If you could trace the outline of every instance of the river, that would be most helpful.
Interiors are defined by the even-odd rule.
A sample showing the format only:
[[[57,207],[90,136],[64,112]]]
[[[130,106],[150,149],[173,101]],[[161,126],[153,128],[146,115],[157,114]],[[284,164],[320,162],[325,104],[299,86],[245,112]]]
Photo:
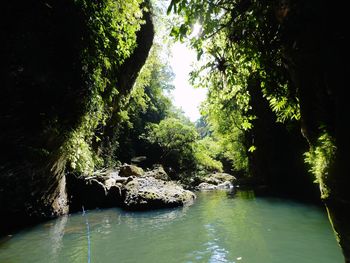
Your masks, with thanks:
[[[324,210],[319,207],[276,198],[259,198],[254,196],[253,192],[242,191],[234,195],[224,191],[198,193],[198,198],[192,206],[182,208],[141,212],[124,211],[118,208],[88,211],[85,215],[78,213],[56,219],[21,231],[0,241],[0,263],[60,262],[65,263],[88,262],[89,254],[91,262],[146,263],[192,263],[196,262],[269,263],[341,263],[343,259]],[[90,238],[90,250],[88,244]]]

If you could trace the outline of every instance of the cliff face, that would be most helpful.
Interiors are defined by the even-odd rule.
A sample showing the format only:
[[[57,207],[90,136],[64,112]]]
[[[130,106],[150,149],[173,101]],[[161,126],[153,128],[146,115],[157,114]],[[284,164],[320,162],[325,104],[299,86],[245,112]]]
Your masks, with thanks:
[[[247,134],[248,145],[256,145],[256,150],[249,154],[249,158],[250,174],[257,179],[262,181],[266,186],[268,192],[282,196],[291,197],[298,199],[315,201],[319,199],[319,191],[317,187],[313,182],[313,177],[309,173],[303,158],[303,153],[307,151],[308,146],[301,134],[297,122],[290,122],[287,128],[285,124],[276,122],[276,115],[271,109],[260,88],[259,76],[252,74],[248,86],[250,97],[251,112],[256,118],[253,122],[253,127]]]
[[[4,4],[1,19],[1,28],[6,40],[1,42],[1,63],[3,69],[0,74],[2,80],[0,102],[1,130],[0,141],[1,149],[0,182],[1,230],[5,230],[9,224],[25,224],[32,219],[36,220],[42,217],[61,214],[67,211],[63,174],[54,175],[51,171],[51,159],[64,140],[63,134],[59,131],[72,129],[77,123],[77,119],[82,110],[82,102],[79,95],[86,93],[81,83],[81,69],[79,63],[79,51],[82,47],[83,21],[82,13],[75,7],[72,1],[63,1],[52,6],[40,1],[12,1]]]
[[[314,169],[320,188],[322,196],[328,210],[330,218],[345,256],[346,262],[350,262],[350,213],[350,195],[348,189],[350,185],[350,178],[348,174],[348,164],[350,156],[350,142],[349,138],[350,130],[348,123],[349,113],[347,90],[349,71],[348,60],[348,53],[349,43],[346,22],[347,13],[345,9],[328,1],[291,1],[290,12],[284,24],[285,37],[284,41],[285,55],[290,75],[296,87],[300,101],[302,131],[311,148],[312,158],[317,158],[325,168],[321,169]]]
[[[104,108],[99,109],[103,118],[96,115],[97,108],[91,106],[97,98],[102,98],[106,106],[108,100],[113,102],[114,111],[118,111],[120,98],[127,95],[148,55],[154,35],[152,22],[149,13],[144,12],[142,17],[141,1],[130,1],[139,13],[134,18],[138,27],[125,23],[121,20],[116,22],[122,24],[126,32],[124,37],[129,37],[129,43],[113,43],[119,32],[108,29],[109,22],[119,13],[112,13],[114,3],[118,5],[121,19],[129,12],[123,7],[124,1],[102,1],[98,4],[88,2],[68,0],[58,1],[14,1],[3,3],[0,25],[4,40],[0,44],[2,70],[0,74],[2,80],[0,102],[0,205],[1,209],[0,232],[9,231],[11,227],[22,225],[68,212],[65,175],[68,170],[72,170],[72,156],[82,149],[71,147],[74,135],[78,134],[88,153],[93,155],[92,139],[95,131],[111,115],[103,112]],[[90,21],[99,17],[105,22],[98,26],[104,29],[98,32]],[[98,61],[88,61],[97,54],[106,62],[108,58],[109,68]],[[98,84],[97,78],[106,82],[110,80],[111,86]],[[95,119],[94,125],[87,126],[85,119]],[[113,44],[99,44],[104,38]]]

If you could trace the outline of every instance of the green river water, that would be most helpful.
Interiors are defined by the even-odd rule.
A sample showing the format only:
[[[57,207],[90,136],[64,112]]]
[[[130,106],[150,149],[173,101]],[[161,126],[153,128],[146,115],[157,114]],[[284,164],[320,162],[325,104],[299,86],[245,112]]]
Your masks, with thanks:
[[[119,209],[109,209],[86,211],[90,229],[91,263],[103,262],[134,263],[184,263],[196,262],[275,263],[342,263],[343,259],[324,210],[318,207],[274,198],[255,198],[252,192],[238,192],[234,197],[225,191],[199,193],[196,202],[191,207],[143,212],[130,212]],[[88,262],[88,243],[86,217],[79,212],[23,230],[0,242],[0,263],[8,263],[23,262],[27,263],[54,262],[70,263],[79,262]]]

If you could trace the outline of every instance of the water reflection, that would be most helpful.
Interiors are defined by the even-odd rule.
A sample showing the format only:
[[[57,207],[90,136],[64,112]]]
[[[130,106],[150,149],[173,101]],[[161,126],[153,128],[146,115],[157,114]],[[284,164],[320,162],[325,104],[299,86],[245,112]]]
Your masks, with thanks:
[[[214,192],[198,193],[198,198],[193,206],[177,209],[158,210],[145,212],[127,212],[120,209],[111,209],[87,211],[91,234],[91,262],[154,263],[199,263],[203,262],[256,263],[266,262],[273,263],[335,263],[342,262],[342,257],[324,211],[313,207],[283,200],[254,197],[252,192],[237,192],[233,199],[231,193],[222,191]],[[0,247],[0,262],[9,262],[44,263],[48,262],[63,263],[87,262],[88,249],[85,219],[80,212],[27,230],[15,235]]]
[[[247,190],[245,191],[237,191],[236,196],[236,197],[247,200],[254,200],[255,198],[255,192],[252,190]]]
[[[123,223],[130,227],[130,228],[149,227],[153,229],[161,229],[172,223],[175,220],[181,220],[186,214],[189,208],[190,207],[184,207],[180,208],[164,209],[150,211],[146,213],[144,212],[123,212]]]
[[[60,250],[62,249],[63,239],[65,231],[64,231],[68,220],[68,216],[67,215],[59,218],[55,221],[54,225],[50,229],[50,234],[49,232],[50,238],[51,248],[51,261],[53,262],[57,262],[59,255]]]
[[[228,254],[228,251],[224,248],[220,246],[219,239],[216,233],[216,227],[210,224],[206,224],[205,227],[207,231],[208,235],[210,241],[206,243],[207,247],[206,251],[210,252],[210,256],[209,261],[210,263],[221,262],[229,262],[226,258]]]

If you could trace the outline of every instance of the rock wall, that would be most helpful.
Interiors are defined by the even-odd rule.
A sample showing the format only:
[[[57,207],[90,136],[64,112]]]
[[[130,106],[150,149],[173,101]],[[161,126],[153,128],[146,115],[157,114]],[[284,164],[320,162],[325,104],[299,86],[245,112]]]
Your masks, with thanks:
[[[250,96],[251,112],[256,118],[253,122],[253,127],[247,135],[247,145],[252,145],[256,146],[256,150],[249,154],[249,169],[252,176],[266,186],[265,190],[270,194],[276,194],[280,196],[292,197],[297,199],[315,201],[319,199],[319,192],[318,188],[313,182],[313,176],[308,173],[308,169],[303,158],[303,153],[307,151],[308,147],[300,132],[299,127],[297,122],[290,122],[287,128],[285,124],[276,122],[276,117],[269,105],[260,88],[260,81],[258,76],[252,74],[248,84],[248,89]]]
[[[331,163],[318,179],[322,196],[328,210],[330,219],[337,235],[338,240],[343,250],[346,262],[350,262],[350,210],[350,195],[348,189],[350,185],[350,178],[348,174],[348,164],[350,157],[350,142],[349,138],[350,128],[347,123],[350,116],[347,91],[349,71],[348,63],[349,59],[349,40],[347,24],[347,10],[343,7],[330,1],[290,1],[288,18],[282,24],[284,31],[284,51],[287,67],[294,84],[296,86],[300,102],[302,121],[302,133],[309,143],[310,147],[314,149],[319,146],[319,137],[325,132],[333,138],[336,149],[333,160],[327,160]]]
[[[91,88],[87,82],[82,53],[88,44],[87,40],[90,33],[87,23],[88,18],[78,4],[79,1],[67,0],[57,1],[15,0],[3,3],[0,18],[1,31],[6,41],[0,42],[1,71],[0,122],[0,234],[9,231],[13,228],[26,225],[67,213],[66,174],[66,162],[61,147],[67,139],[67,134],[78,126],[87,109]],[[128,94],[133,85],[137,75],[148,55],[154,35],[150,13],[144,13],[146,22],[137,35],[138,46],[133,53],[118,70],[119,78],[118,90],[123,94]],[[119,104],[114,104],[116,111]]]
[[[1,213],[0,232],[10,230],[9,226],[23,225],[40,220],[45,217],[58,215],[66,212],[65,179],[62,173],[52,173],[52,157],[58,154],[57,150],[64,140],[59,131],[71,129],[76,125],[78,117],[81,113],[82,102],[79,98],[86,92],[82,89],[79,64],[79,51],[81,47],[83,16],[71,1],[59,1],[53,5],[40,1],[15,1],[3,3],[0,21],[2,34],[7,41],[1,41],[1,69],[0,124],[0,201]]]

